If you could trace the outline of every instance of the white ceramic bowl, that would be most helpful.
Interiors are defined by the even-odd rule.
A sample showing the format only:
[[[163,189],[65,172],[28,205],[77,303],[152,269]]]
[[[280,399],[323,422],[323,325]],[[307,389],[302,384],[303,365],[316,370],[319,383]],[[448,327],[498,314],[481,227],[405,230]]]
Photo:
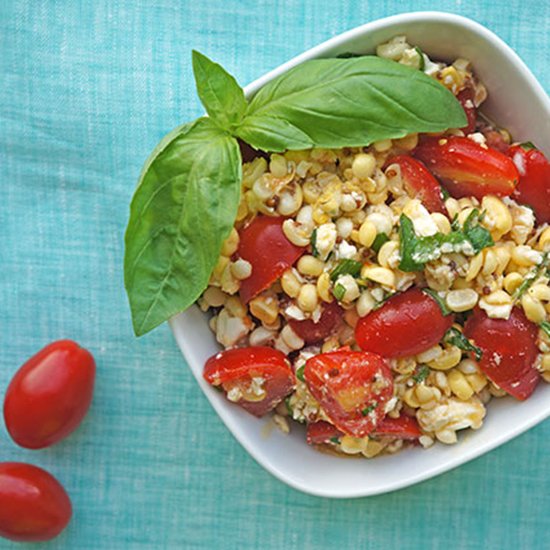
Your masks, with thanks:
[[[227,427],[250,454],[265,468],[282,481],[303,492],[326,497],[345,498],[379,494],[405,487],[440,474],[483,454],[515,437],[550,416],[550,386],[543,383],[527,401],[519,402],[510,398],[495,400],[489,404],[487,417],[481,429],[463,434],[458,444],[450,446],[438,444],[427,450],[416,448],[370,460],[346,459],[323,454],[306,445],[304,429],[293,422],[291,435],[284,435],[277,430],[268,431],[268,419],[258,420],[228,401],[202,379],[204,361],[220,349],[208,327],[206,316],[195,306],[185,312],[175,317],[170,323],[177,342],[203,391]],[[466,18],[440,12],[421,12],[395,16],[372,22],[342,34],[306,52],[267,74],[245,88],[248,97],[267,82],[305,60],[320,57],[332,57],[342,52],[372,53],[377,45],[396,35],[405,34],[411,44],[418,45],[433,58],[451,60],[460,56],[473,61],[475,71],[489,91],[489,99],[483,108],[484,113],[511,131],[515,140],[530,140],[550,154],[550,100],[527,67],[509,47],[486,28]]]

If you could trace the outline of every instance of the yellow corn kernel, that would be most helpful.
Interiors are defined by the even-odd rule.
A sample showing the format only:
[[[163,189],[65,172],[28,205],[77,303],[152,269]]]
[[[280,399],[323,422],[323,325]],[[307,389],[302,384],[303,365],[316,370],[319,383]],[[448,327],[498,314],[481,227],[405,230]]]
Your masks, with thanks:
[[[431,401],[438,401],[441,397],[441,393],[439,389],[434,387],[427,386],[424,384],[419,384],[415,390],[415,395],[419,403],[423,405]]]
[[[482,267],[484,259],[483,254],[483,250],[471,259],[466,275],[466,281],[471,281],[476,278]]]
[[[311,255],[303,255],[299,260],[296,267],[300,273],[306,276],[318,277],[322,273],[325,266],[324,262],[317,258]]]
[[[452,346],[448,348],[443,350],[441,356],[427,363],[429,367],[435,370],[448,370],[456,366],[460,362],[461,358],[461,351],[457,346]]]
[[[471,398],[475,391],[472,389],[463,373],[456,369],[453,369],[448,373],[447,378],[451,391],[460,399],[465,401]]]
[[[459,204],[460,204],[462,209],[458,214],[458,221],[462,227],[470,215],[474,210],[473,206],[461,206],[463,205],[471,204],[470,203],[469,199],[459,199]]]
[[[384,139],[386,140],[381,140],[376,142],[373,144],[373,148],[378,152],[384,152],[389,151],[392,147],[392,141],[389,139]]]
[[[292,182],[286,186],[282,192],[278,196],[279,200],[276,211],[283,216],[289,216],[293,215],[301,208],[303,201],[303,194],[301,185]]]
[[[489,248],[485,250],[483,265],[481,272],[485,275],[489,275],[493,274],[496,270],[498,266],[498,260],[496,255],[493,249]]]
[[[219,307],[223,306],[228,296],[219,289],[220,288],[210,286],[206,290],[203,295],[203,299],[209,307]]]
[[[465,376],[470,386],[474,391],[475,393],[479,393],[486,386],[488,382],[486,378],[480,373],[475,373],[473,374],[466,374]]]
[[[239,235],[236,229],[233,227],[229,235],[222,245],[221,254],[225,256],[229,257],[237,251],[239,243]]]
[[[538,242],[538,248],[543,251],[547,251],[546,252],[550,251],[550,226],[543,231],[539,237]]]
[[[333,336],[326,340],[323,344],[321,348],[321,352],[323,353],[327,353],[331,351],[333,351],[341,347],[339,341],[337,337]]]
[[[403,401],[410,407],[415,408],[419,408],[420,404],[415,394],[415,388],[411,388],[407,389],[403,397]]]
[[[375,225],[367,219],[361,225],[359,231],[359,243],[363,246],[367,248],[371,246],[375,239],[377,234],[377,230]]]
[[[243,280],[251,276],[252,270],[252,265],[247,261],[241,258],[240,258],[230,264],[231,272],[234,277],[239,280]]]
[[[388,241],[383,244],[378,253],[377,258],[378,262],[381,266],[386,268],[390,268],[390,261],[392,257],[395,257],[395,253],[399,250],[399,243],[396,241]]]
[[[455,312],[463,312],[472,309],[477,304],[478,298],[478,294],[472,289],[468,289],[456,290],[452,290],[447,293],[446,299],[446,303],[449,308],[450,309]]]
[[[237,213],[236,220],[237,222],[241,221],[245,219],[249,212],[248,210],[248,206],[245,194],[242,194],[240,200]]]
[[[304,247],[310,244],[310,233],[307,228],[301,225],[290,219],[288,219],[283,222],[282,227],[283,232],[288,240],[293,244],[297,246]]]
[[[283,290],[288,296],[292,298],[296,298],[300,292],[301,284],[300,282],[292,270],[293,269],[288,269],[282,274],[281,279],[281,285]]]
[[[363,452],[366,448],[367,443],[367,439],[363,438],[357,438],[347,435],[341,436],[340,445],[341,450],[347,454],[359,454]]]
[[[486,216],[484,223],[490,231],[493,238],[496,242],[498,240],[512,229],[513,219],[509,208],[498,198],[489,194],[488,196],[483,197],[481,206],[486,212]]]
[[[221,286],[220,281],[223,273],[231,260],[225,256],[220,256],[216,265],[212,273],[210,280],[210,285]]]
[[[361,293],[361,294],[356,304],[357,314],[358,312],[359,317],[364,317],[373,310],[376,305],[376,302],[370,291],[366,290]]]
[[[541,364],[541,370],[544,372],[550,372],[550,353],[545,353],[542,355]]]
[[[312,312],[317,307],[318,303],[318,296],[316,286],[310,283],[302,285],[298,295],[297,302],[302,311],[307,312]]]
[[[281,332],[281,336],[285,344],[292,350],[297,350],[302,348],[305,344],[304,340],[296,334],[290,325],[285,325]]]
[[[269,165],[269,169],[272,174],[277,178],[282,178],[286,176],[288,172],[287,160],[284,156],[277,154],[272,154]]]
[[[513,294],[522,283],[523,279],[522,275],[516,272],[512,272],[505,276],[503,284],[504,288],[509,294]]]
[[[542,303],[538,300],[532,297],[530,294],[527,293],[522,296],[521,300],[521,304],[527,318],[532,322],[538,324],[545,320],[546,316],[546,312],[544,307]]]
[[[368,202],[371,204],[375,205],[379,205],[383,204],[387,201],[388,197],[388,192],[387,190],[383,190],[383,191],[375,193],[368,193]]]
[[[437,226],[439,232],[444,234],[448,234],[452,231],[451,225],[448,218],[444,215],[438,212],[430,214],[430,216]]]
[[[528,246],[524,245],[520,245],[513,248],[512,255],[512,260],[519,266],[529,267],[539,263],[542,258],[541,253],[532,249]]]
[[[454,93],[458,91],[462,87],[464,80],[463,75],[457,71],[455,67],[449,66],[441,70],[439,74],[439,80],[443,85]]]
[[[244,318],[248,312],[246,307],[237,296],[232,296],[226,299],[225,308],[230,312],[231,316],[236,317]]]
[[[331,283],[329,274],[325,272],[321,274],[317,280],[316,286],[317,288],[317,292],[320,298],[325,302],[330,303],[333,299],[332,295],[330,291]]]
[[[528,293],[533,299],[538,300],[544,302],[550,302],[550,286],[543,284],[538,283],[534,285],[528,289]]]
[[[234,277],[231,270],[231,263],[228,263],[221,275],[220,280],[222,290],[226,293],[232,295],[236,293],[240,289],[240,284],[239,280]]]
[[[418,142],[418,133],[412,133],[400,139],[394,140],[394,144],[401,149],[408,151],[412,150],[417,146]]]
[[[376,166],[376,160],[373,154],[367,153],[361,153],[356,155],[353,161],[352,165],[352,169],[353,175],[359,179],[365,179],[370,178],[373,174],[375,170]]]
[[[378,455],[384,449],[386,445],[379,441],[372,439],[367,439],[366,447],[363,451],[363,455],[367,458],[372,458]]]
[[[395,288],[395,276],[394,272],[389,269],[384,267],[376,266],[365,265],[361,270],[361,277],[378,283],[391,288]]]
[[[511,258],[511,252],[509,247],[505,246],[498,246],[494,248],[494,252],[496,257],[497,262],[497,266],[495,272],[498,275],[502,275],[509,263]]]
[[[427,363],[433,360],[437,359],[442,356],[443,352],[442,346],[436,345],[416,355],[416,360],[420,363]]]
[[[313,211],[313,221],[318,225],[322,225],[326,223],[330,222],[331,218],[328,214],[316,206]]]
[[[265,158],[261,157],[257,157],[249,163],[245,163],[243,166],[242,175],[242,184],[246,189],[250,189],[258,178],[262,176],[267,169],[267,162]]]
[[[460,206],[456,198],[449,197],[449,198],[445,200],[445,206],[450,218],[454,218],[458,214],[460,210]]]
[[[260,295],[250,301],[249,306],[250,312],[263,323],[270,325],[276,322],[279,312],[279,305],[277,299],[271,296]]]

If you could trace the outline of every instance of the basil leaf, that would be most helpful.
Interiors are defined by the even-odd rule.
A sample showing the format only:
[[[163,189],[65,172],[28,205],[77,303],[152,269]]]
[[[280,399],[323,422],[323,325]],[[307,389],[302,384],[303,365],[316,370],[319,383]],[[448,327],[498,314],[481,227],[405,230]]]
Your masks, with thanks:
[[[233,76],[226,72],[219,64],[215,63],[199,52],[193,50],[192,55],[193,69],[196,83],[197,91],[202,103],[210,117],[220,126],[224,129],[230,131],[242,121],[247,107],[247,103],[242,89],[238,84]]]
[[[314,228],[312,232],[310,240],[311,247],[312,251],[312,255],[315,257],[319,257],[319,251],[318,251],[316,243],[317,239],[317,228]]]
[[[412,377],[412,378],[417,384],[421,383],[426,380],[430,373],[430,368],[425,365],[421,365],[415,372],[415,373]]]
[[[306,365],[303,365],[296,369],[295,374],[297,379],[303,382],[305,382],[304,374],[305,366]]]
[[[401,214],[400,219],[399,233],[400,245],[400,258],[399,269],[402,271],[409,272],[420,271],[424,268],[424,264],[420,262],[416,262],[412,257],[418,243],[418,238],[415,233],[413,223],[405,214]]]
[[[545,333],[549,338],[550,336],[550,322],[546,321],[542,321],[539,326]]]
[[[330,275],[330,280],[335,281],[342,275],[349,274],[354,277],[358,277],[361,271],[362,263],[351,259],[342,259],[338,264],[332,271]]]
[[[346,59],[321,59],[306,61],[262,87],[250,102],[244,119],[237,131],[237,136],[256,148],[269,151],[283,151],[289,149],[305,149],[313,147],[333,148],[368,145],[378,140],[404,137],[412,132],[433,132],[466,126],[467,121],[463,109],[452,93],[434,79],[417,70],[373,55]]]
[[[481,360],[482,354],[482,350],[478,347],[472,344],[464,334],[457,329],[452,326],[447,332],[444,337],[444,342],[454,345],[460,349],[464,351],[470,352],[474,352],[477,361]]]
[[[378,253],[380,249],[386,242],[390,240],[389,236],[384,232],[377,234],[370,248],[375,252]]]
[[[520,142],[520,147],[526,151],[532,150],[537,148],[533,142],[529,141],[521,143]]]
[[[471,243],[476,254],[486,247],[494,245],[494,242],[489,231],[480,225],[479,222],[482,219],[483,213],[480,214],[479,210],[475,209],[468,215],[463,227],[463,231],[466,237]]]
[[[415,51],[417,52],[420,57],[419,65],[419,69],[420,71],[424,71],[425,69],[425,61],[423,52],[419,46],[415,47]]]
[[[544,270],[548,268],[549,262],[549,256],[547,252],[545,252],[542,257],[541,261],[530,273],[525,276],[523,281],[519,287],[515,290],[513,297],[514,300],[518,300],[542,274]]]
[[[452,312],[447,306],[443,298],[434,290],[430,288],[423,288],[422,291],[423,292],[431,297],[438,305],[443,315],[446,316],[452,313]]]
[[[377,408],[378,404],[379,403],[375,402],[373,403],[361,410],[361,412],[362,416],[366,416],[372,412]]]
[[[202,118],[174,131],[160,143],[146,163],[130,208],[130,218],[125,237],[124,276],[136,335],[142,335],[192,304],[207,286],[210,275],[218,259],[222,243],[232,229],[238,207],[241,179],[241,159],[237,141],[225,133],[209,118]]]
[[[346,290],[345,286],[340,283],[337,283],[334,288],[333,290],[333,294],[336,299],[340,301],[341,301],[344,296],[346,292]]]

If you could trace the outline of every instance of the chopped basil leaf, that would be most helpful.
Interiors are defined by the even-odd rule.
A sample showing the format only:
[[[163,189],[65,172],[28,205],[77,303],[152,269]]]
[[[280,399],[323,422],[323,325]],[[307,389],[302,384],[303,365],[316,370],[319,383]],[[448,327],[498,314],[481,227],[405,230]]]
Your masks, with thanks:
[[[468,340],[464,334],[457,329],[452,326],[447,332],[444,337],[444,342],[454,345],[460,349],[464,351],[470,352],[474,352],[477,361],[481,360],[482,354],[482,350],[478,347],[474,345]]]
[[[310,241],[312,250],[312,254],[315,258],[319,256],[319,252],[316,245],[317,235],[317,228],[315,228],[312,232]]]
[[[330,275],[330,280],[335,281],[342,275],[349,274],[354,277],[358,277],[361,271],[362,263],[351,259],[342,259],[338,264],[332,271]]]
[[[419,70],[424,71],[425,69],[425,62],[424,55],[420,47],[416,46],[415,49],[418,54],[420,57],[419,66]]]
[[[361,411],[362,416],[366,416],[376,409],[378,403],[374,403],[368,406]]]
[[[457,215],[456,213],[451,221],[451,227],[452,231],[456,231],[460,230],[460,226],[458,218],[458,213]]]
[[[445,187],[441,186],[440,187],[441,193],[444,201],[450,198],[450,194]]]
[[[336,299],[340,301],[344,297],[346,290],[346,289],[343,284],[337,283],[334,288],[333,290],[333,294]]]
[[[400,242],[400,258],[399,269],[406,272],[421,271],[424,267],[423,263],[414,262],[413,255],[414,251],[418,243],[418,238],[415,233],[412,221],[405,215],[401,213],[400,220],[399,234]]]
[[[374,252],[378,253],[380,249],[386,242],[390,240],[389,236],[384,232],[377,234],[371,246],[371,248]]]
[[[480,252],[484,248],[494,245],[494,242],[489,231],[483,227],[479,225],[479,222],[483,220],[485,214],[483,211],[480,215],[479,210],[474,209],[467,218],[464,224],[463,231],[466,238],[471,243],[476,254]]]
[[[340,439],[337,437],[332,437],[329,439],[332,443],[337,444],[341,443],[340,442]]]
[[[515,301],[520,298],[528,289],[542,273],[543,271],[549,267],[548,262],[549,257],[547,252],[545,252],[540,263],[536,267],[532,272],[525,277],[522,283],[516,290],[513,297]]]
[[[412,377],[413,380],[417,383],[421,383],[425,381],[429,375],[430,371],[430,369],[425,365],[421,365],[415,372],[415,373]]]
[[[287,397],[285,400],[285,405],[288,413],[291,418],[293,418],[293,410],[290,404],[290,397]]]
[[[520,143],[520,147],[525,150],[527,151],[535,149],[537,149],[537,147],[530,141],[526,141],[528,142],[524,142]]]
[[[549,338],[550,336],[550,322],[546,321],[542,321],[539,326],[545,333]]]
[[[445,302],[439,295],[436,291],[430,288],[423,288],[422,291],[427,294],[434,299],[440,308],[443,315],[446,316],[452,313],[445,303]]]
[[[295,374],[297,379],[303,382],[305,382],[304,374],[305,366],[304,364],[296,369]]]

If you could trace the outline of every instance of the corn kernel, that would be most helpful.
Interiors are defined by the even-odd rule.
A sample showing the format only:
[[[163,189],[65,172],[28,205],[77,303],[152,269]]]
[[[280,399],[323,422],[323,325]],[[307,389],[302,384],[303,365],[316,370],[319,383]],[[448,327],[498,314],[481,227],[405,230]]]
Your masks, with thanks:
[[[483,222],[490,231],[493,238],[496,242],[498,240],[512,229],[513,221],[511,213],[508,207],[498,198],[489,194],[488,196],[483,197],[481,205],[483,210],[486,212],[486,216]]]
[[[288,219],[283,222],[282,227],[283,232],[288,240],[293,244],[297,246],[304,247],[310,245],[310,232],[307,231],[307,228],[293,221],[293,220]]]
[[[247,261],[241,258],[239,258],[234,262],[230,264],[231,272],[234,277],[239,280],[243,280],[251,276],[252,270],[252,265]]]
[[[384,152],[389,151],[392,147],[392,141],[389,139],[384,139],[386,140],[381,140],[376,142],[373,144],[373,148],[378,152]]]
[[[247,313],[247,309],[246,307],[237,296],[232,296],[227,299],[225,303],[225,307],[233,317],[245,317]]]
[[[219,307],[223,306],[228,296],[219,289],[220,288],[210,286],[206,290],[203,295],[203,299],[209,307]]]
[[[359,317],[364,317],[374,309],[376,305],[376,302],[373,297],[369,290],[364,290],[357,301],[356,307]]]
[[[538,324],[545,320],[546,316],[546,312],[544,307],[542,303],[538,300],[532,297],[530,294],[527,293],[522,296],[521,300],[521,304],[527,318],[532,322]]]
[[[285,325],[281,332],[281,336],[287,346],[292,350],[297,350],[302,348],[305,344],[304,340],[296,334],[290,325]]]
[[[311,255],[303,255],[299,260],[296,267],[301,274],[307,276],[318,277],[322,273],[325,266],[324,262],[315,257]]]
[[[484,259],[483,255],[483,250],[470,260],[470,263],[465,277],[466,281],[471,281],[476,278],[482,267]]]
[[[361,224],[359,231],[359,243],[363,246],[367,248],[371,246],[374,241],[376,237],[377,231],[375,226],[372,222],[367,219]]]
[[[250,313],[264,323],[270,325],[276,321],[279,313],[279,306],[278,301],[275,297],[271,296],[260,295],[250,301],[249,305]]]
[[[512,259],[518,266],[522,266],[529,267],[537,264],[541,262],[542,256],[540,252],[532,249],[528,246],[524,245],[519,245],[513,249],[512,254]]]
[[[317,280],[316,286],[319,297],[325,302],[329,303],[332,302],[333,298],[330,292],[331,283],[329,274],[325,272],[321,274]]]
[[[438,212],[430,213],[430,216],[435,223],[437,227],[439,232],[444,234],[448,234],[452,231],[451,225],[448,218],[444,215]]]
[[[448,382],[452,392],[460,399],[465,401],[472,397],[474,392],[471,386],[469,385],[467,380],[460,370],[454,369],[449,372],[447,376]]]
[[[418,133],[412,133],[400,139],[394,140],[395,145],[400,148],[407,151],[411,151],[417,146],[418,142]]]
[[[394,260],[397,264],[398,253],[399,247],[399,242],[391,240],[383,244],[378,253],[377,258],[379,264],[383,267],[388,268],[395,267],[395,265],[390,265]]]
[[[460,362],[461,358],[461,351],[457,346],[452,346],[444,350],[443,349],[441,356],[433,360],[428,362],[429,367],[435,370],[448,370],[455,366]]]
[[[376,266],[365,265],[361,270],[361,277],[365,279],[371,280],[380,284],[391,288],[395,288],[395,276],[394,272],[389,269],[384,267]]]
[[[296,298],[300,292],[301,284],[292,269],[288,269],[282,274],[281,279],[281,285],[283,290],[288,296],[292,298]]]
[[[353,175],[359,179],[365,179],[370,178],[373,174],[376,167],[376,160],[373,154],[367,153],[361,153],[356,155],[353,161],[352,166]]]
[[[318,296],[316,286],[310,283],[307,283],[302,286],[299,292],[297,300],[299,307],[305,312],[312,312],[317,307],[318,303]]]
[[[505,276],[503,284],[504,288],[509,294],[513,294],[522,283],[523,282],[523,278],[520,274],[516,272],[512,272]]]
[[[458,312],[463,312],[474,308],[478,300],[478,294],[472,289],[451,290],[447,293],[446,300],[447,305],[451,311]]]
[[[550,251],[550,226],[543,231],[539,237],[538,242],[538,248],[543,251],[547,251],[546,252]]]
[[[286,176],[288,172],[287,161],[284,156],[277,154],[272,154],[271,159],[269,165],[270,172],[277,178],[282,178]]]

